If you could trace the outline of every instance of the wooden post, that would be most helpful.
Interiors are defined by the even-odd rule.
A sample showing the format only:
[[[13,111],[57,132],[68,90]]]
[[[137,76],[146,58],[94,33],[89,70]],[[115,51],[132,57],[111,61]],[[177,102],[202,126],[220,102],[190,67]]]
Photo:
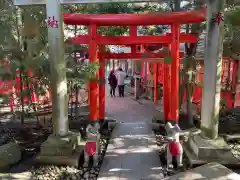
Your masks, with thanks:
[[[100,45],[99,48],[99,62],[100,66],[99,71],[99,79],[104,81],[99,84],[99,120],[104,120],[105,118],[105,62],[104,55],[103,55],[105,51],[105,47],[104,45]]]
[[[98,94],[98,88],[97,83],[94,79],[94,81],[90,82],[90,94],[89,92],[90,98],[89,96],[90,102],[90,119],[94,121],[98,120],[97,102]],[[90,63],[96,62],[97,60],[97,48],[96,39],[97,29],[96,25],[93,24],[89,26],[89,35],[91,38],[89,46],[89,59]]]
[[[180,64],[179,59],[179,38],[180,28],[179,24],[172,24],[171,27],[172,36],[171,49],[172,64],[171,65],[171,91],[170,100],[171,104],[170,109],[170,120],[177,122],[179,117],[179,68]]]

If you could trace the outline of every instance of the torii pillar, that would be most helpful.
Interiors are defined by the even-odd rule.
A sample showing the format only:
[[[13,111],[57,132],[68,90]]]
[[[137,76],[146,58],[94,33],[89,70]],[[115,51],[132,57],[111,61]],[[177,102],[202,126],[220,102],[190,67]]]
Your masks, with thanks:
[[[105,47],[104,45],[100,45],[99,48],[99,66],[100,64],[99,71],[99,78],[101,81],[104,80],[102,81],[104,82],[100,82],[99,87],[99,102],[98,100],[99,104],[99,120],[103,121],[105,118],[105,61],[104,57]]]
[[[169,103],[170,97],[170,85],[169,80],[170,78],[169,67],[170,69],[169,64],[165,63],[164,63],[163,82],[163,97],[164,113],[164,120],[167,121],[171,118],[169,118],[170,108],[170,101]]]
[[[157,104],[158,102],[158,63],[155,62],[154,65],[154,84],[153,82],[154,86],[154,104]]]
[[[180,66],[179,53],[180,49],[179,45],[180,43],[179,39],[180,29],[180,25],[178,24],[172,24],[171,27],[172,40],[171,45],[171,56],[172,60],[171,69],[171,80],[170,87],[171,91],[170,100],[170,118],[169,120],[173,123],[177,123],[179,118],[179,70]]]
[[[98,105],[97,101],[98,95],[98,85],[95,79],[90,82],[90,94],[89,92],[90,98],[89,96],[90,102],[90,120],[95,121],[99,120],[98,119]],[[91,38],[90,37],[89,50],[89,61],[92,63],[97,62],[97,44],[96,42],[97,28],[95,24],[91,24],[89,27],[89,35]]]

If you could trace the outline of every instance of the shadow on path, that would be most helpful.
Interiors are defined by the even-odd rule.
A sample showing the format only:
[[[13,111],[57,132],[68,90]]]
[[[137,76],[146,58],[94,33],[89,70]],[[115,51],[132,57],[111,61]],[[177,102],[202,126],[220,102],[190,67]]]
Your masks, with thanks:
[[[135,180],[153,180],[162,179],[163,177],[162,169],[159,157],[157,152],[157,148],[155,136],[152,131],[150,123],[145,122],[139,123],[135,122],[133,123],[119,123],[115,128],[112,134],[112,138],[109,144],[99,173],[98,180]]]

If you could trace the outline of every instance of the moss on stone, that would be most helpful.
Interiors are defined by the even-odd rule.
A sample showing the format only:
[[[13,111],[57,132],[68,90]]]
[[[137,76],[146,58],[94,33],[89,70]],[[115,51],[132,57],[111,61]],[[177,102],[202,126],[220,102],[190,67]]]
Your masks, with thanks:
[[[16,164],[21,158],[21,150],[18,144],[13,142],[0,146],[0,170],[4,170],[8,169],[11,165]]]
[[[201,126],[201,132],[202,136],[213,140],[217,138],[218,136],[218,135],[215,130],[209,128],[203,127],[205,126]]]
[[[81,138],[80,133],[68,132],[70,133],[66,136],[62,137],[58,136],[54,136],[52,135],[42,144],[41,149],[41,155],[48,156],[59,156],[72,155],[72,154],[75,150],[77,146],[80,146]]]

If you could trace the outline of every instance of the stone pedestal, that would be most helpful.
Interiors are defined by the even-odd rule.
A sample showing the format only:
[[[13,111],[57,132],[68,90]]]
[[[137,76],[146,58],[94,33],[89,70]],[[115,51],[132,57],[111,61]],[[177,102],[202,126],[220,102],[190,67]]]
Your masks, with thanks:
[[[200,132],[199,132],[195,134],[190,134],[187,142],[183,143],[183,147],[184,151],[188,158],[191,165],[195,165],[204,164],[208,162],[217,162],[223,164],[227,166],[228,165],[238,164],[238,160],[235,158],[231,152],[231,149],[227,143],[223,139],[219,137],[219,138],[215,140],[211,140],[203,138],[200,134]]]
[[[182,172],[180,173],[163,179],[166,180],[175,180],[179,179],[184,180],[207,180],[236,180],[240,179],[240,175],[234,172],[220,164],[216,163],[210,163],[184,172]]]
[[[189,144],[193,151],[197,156],[200,159],[207,159],[211,158],[212,159],[221,158],[224,156],[231,156],[231,149],[227,144],[222,138],[219,138],[215,140],[211,140],[205,139],[199,134],[195,134],[197,135],[190,136],[189,139]]]
[[[65,165],[77,167],[79,166],[79,159],[83,152],[85,142],[81,141],[81,137],[80,133],[69,132],[68,136],[63,137],[59,137],[51,135],[47,140],[47,141],[43,143],[41,147],[41,151],[39,155],[36,159],[36,162],[42,164]]]
[[[0,147],[0,172],[3,171],[8,170],[11,166],[12,165],[16,164],[21,158],[21,150],[18,144],[12,142],[1,146]]]

